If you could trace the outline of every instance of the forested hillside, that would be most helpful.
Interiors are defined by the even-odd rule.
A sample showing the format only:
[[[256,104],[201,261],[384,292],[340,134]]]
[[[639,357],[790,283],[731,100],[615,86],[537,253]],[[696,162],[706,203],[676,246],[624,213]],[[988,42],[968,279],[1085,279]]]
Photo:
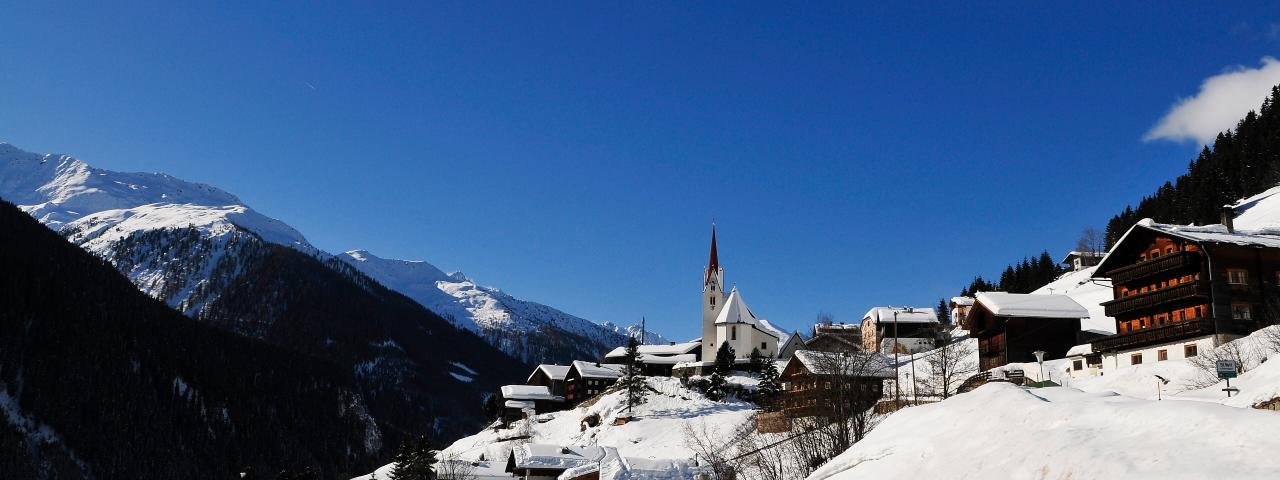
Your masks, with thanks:
[[[385,457],[387,444],[367,412],[354,375],[330,363],[195,322],[143,293],[106,262],[72,245],[9,203],[0,201],[0,366],[0,478],[232,478],[242,467],[253,466],[260,472],[313,469],[327,479],[358,471]]]
[[[1276,110],[1276,102],[1280,100],[1280,86],[1276,86],[1257,112],[1251,110],[1237,125],[1234,131],[1221,132],[1211,146],[1206,146],[1191,163],[1187,173],[1161,186],[1150,196],[1143,198],[1136,207],[1128,206],[1107,223],[1106,238],[1108,247],[1113,244],[1134,224],[1143,218],[1153,218],[1156,222],[1182,224],[1219,224],[1222,207],[1280,184],[1280,114]]]

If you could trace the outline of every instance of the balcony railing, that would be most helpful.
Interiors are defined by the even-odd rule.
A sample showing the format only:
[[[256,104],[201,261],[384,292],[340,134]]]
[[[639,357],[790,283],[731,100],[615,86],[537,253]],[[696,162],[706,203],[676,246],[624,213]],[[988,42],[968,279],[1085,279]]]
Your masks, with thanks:
[[[1105,315],[1114,317],[1125,313],[1166,304],[1178,301],[1195,298],[1208,298],[1209,292],[1207,285],[1197,282],[1152,291],[1132,296],[1112,300],[1101,303],[1105,308]]]
[[[1092,345],[1095,352],[1117,351],[1155,344],[1171,342],[1184,339],[1217,333],[1224,334],[1246,335],[1256,329],[1256,324],[1250,321],[1240,320],[1219,319],[1215,330],[1215,320],[1211,318],[1184,321],[1118,334],[1094,340]]]
[[[1188,267],[1200,265],[1200,255],[1195,252],[1177,252],[1115,269],[1107,273],[1115,285],[1123,284],[1161,273]]]

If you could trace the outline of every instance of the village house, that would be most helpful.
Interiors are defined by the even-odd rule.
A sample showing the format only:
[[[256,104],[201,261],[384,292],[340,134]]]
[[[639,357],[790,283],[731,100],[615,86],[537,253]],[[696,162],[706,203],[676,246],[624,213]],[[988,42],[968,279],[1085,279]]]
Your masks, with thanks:
[[[585,400],[601,393],[623,376],[625,366],[617,364],[604,364],[595,362],[573,361],[565,377],[566,392],[565,400],[569,406],[575,406]]]
[[[1092,266],[1099,264],[1105,255],[1105,252],[1072,251],[1066,254],[1061,263],[1067,266],[1073,271],[1079,271]]]
[[[518,385],[507,385],[500,388],[500,397],[502,401],[502,418],[504,425],[525,418],[531,414],[546,413],[563,409],[565,405],[565,398],[561,396],[552,394],[546,386]]]
[[[1036,362],[1033,351],[1044,350],[1046,359],[1063,357],[1070,348],[1080,343],[1080,320],[1089,316],[1088,311],[1066,295],[1018,294],[1002,292],[978,292],[966,321],[971,337],[978,339],[979,355],[979,368],[984,371],[1013,362]]]
[[[798,331],[793,331],[779,347],[777,358],[785,360],[789,359],[793,356],[795,351],[799,350],[804,348],[807,342]]]
[[[701,360],[702,345],[700,339],[695,341],[680,343],[673,343],[666,345],[638,345],[637,347],[642,374],[652,376],[670,376],[675,365],[680,363],[697,362]],[[626,360],[626,346],[616,348],[605,355],[605,361],[614,364],[624,364]]]
[[[956,326],[962,326],[967,325],[967,316],[974,303],[974,298],[967,296],[958,296],[952,298],[949,303],[951,323]]]
[[[1115,335],[1092,341],[1092,349],[1101,355],[1105,369],[1193,357],[1275,321],[1280,304],[1280,234],[1264,231],[1238,231],[1233,228],[1230,212],[1224,212],[1224,225],[1184,226],[1159,224],[1147,219],[1138,222],[1125,233],[1097,268],[1095,276],[1112,280],[1113,299],[1102,304],[1107,315],[1115,318],[1117,330]]]
[[[1071,378],[1085,378],[1103,375],[1102,366],[1101,355],[1093,351],[1092,344],[1080,344],[1070,348],[1064,356],[1068,361],[1068,372]]]
[[[887,353],[918,353],[934,349],[938,340],[939,323],[936,312],[931,308],[914,308],[874,307],[865,314],[860,325],[862,346],[865,351]]]
[[[570,368],[569,366],[546,364],[539,364],[528,378],[526,382],[527,385],[544,386],[548,388],[553,395],[563,396],[566,392],[565,383],[565,378]]]
[[[797,351],[781,372],[780,379],[783,385],[781,398],[782,410],[787,418],[797,418],[831,415],[837,407],[833,402],[842,401],[850,402],[845,407],[855,410],[865,410],[874,406],[883,396],[884,382],[894,378],[894,371],[889,359],[878,353],[825,352],[803,350]]]
[[[566,471],[574,468],[599,462],[606,454],[604,447],[563,446],[546,444],[527,443],[513,447],[507,459],[505,470],[515,478],[526,480],[555,480]]]
[[[801,350],[832,352],[853,352],[862,351],[861,344],[858,337],[846,335],[840,335],[829,333],[819,333],[812,338],[806,341]]]

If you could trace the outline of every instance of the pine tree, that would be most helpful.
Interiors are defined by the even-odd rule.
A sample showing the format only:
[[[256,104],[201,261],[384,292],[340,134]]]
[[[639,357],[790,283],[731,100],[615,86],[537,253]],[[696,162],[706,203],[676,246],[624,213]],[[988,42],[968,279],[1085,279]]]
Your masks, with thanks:
[[[753,372],[761,372],[767,360],[758,348],[753,348],[749,356],[749,369]]]
[[[774,362],[766,362],[760,372],[760,380],[757,389],[757,396],[758,402],[766,411],[771,411],[777,408],[776,402],[782,390],[777,368]]]
[[[732,373],[735,365],[736,353],[732,347],[731,348],[727,341],[721,345],[717,351],[714,363],[714,368],[715,372],[724,375],[728,375]]]
[[[718,370],[710,375],[708,385],[704,393],[707,398],[713,401],[718,401],[722,399],[726,396],[725,388],[726,382],[724,378]]]
[[[629,414],[633,407],[644,402],[646,393],[647,383],[641,373],[640,356],[638,349],[638,343],[634,337],[628,337],[624,360],[625,368],[625,375],[619,382],[626,393],[627,409]]]
[[[939,323],[943,325],[950,325],[952,321],[950,314],[950,310],[948,302],[944,299],[939,298],[937,310],[937,315]]]
[[[434,464],[436,463],[435,453],[432,449],[430,437],[423,435],[415,439],[408,440],[402,443],[399,451],[394,458],[395,466],[390,473],[390,480],[435,480]]]

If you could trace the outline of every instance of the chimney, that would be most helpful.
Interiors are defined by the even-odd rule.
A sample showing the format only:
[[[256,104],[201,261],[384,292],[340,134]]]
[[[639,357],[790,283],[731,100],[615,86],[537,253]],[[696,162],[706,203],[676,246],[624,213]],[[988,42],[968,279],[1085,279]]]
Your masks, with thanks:
[[[1235,233],[1233,221],[1235,214],[1233,206],[1229,205],[1224,205],[1221,211],[1221,222],[1227,229],[1229,233]]]

